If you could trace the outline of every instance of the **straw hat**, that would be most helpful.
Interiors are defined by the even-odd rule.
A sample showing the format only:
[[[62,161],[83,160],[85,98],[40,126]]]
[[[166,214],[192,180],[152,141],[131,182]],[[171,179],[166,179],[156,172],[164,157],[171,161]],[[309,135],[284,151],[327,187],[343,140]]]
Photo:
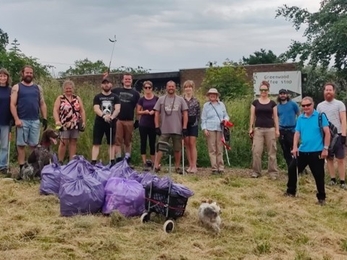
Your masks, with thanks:
[[[208,96],[210,94],[217,94],[218,97],[220,95],[217,89],[215,88],[210,88],[206,95]]]

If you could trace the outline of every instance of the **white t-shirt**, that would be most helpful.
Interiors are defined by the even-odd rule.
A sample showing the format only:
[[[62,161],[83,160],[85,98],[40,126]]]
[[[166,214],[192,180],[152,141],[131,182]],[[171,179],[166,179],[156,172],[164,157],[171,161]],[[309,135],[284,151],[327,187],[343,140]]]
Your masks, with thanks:
[[[337,128],[339,134],[342,132],[341,127],[340,112],[342,112],[346,111],[346,107],[344,103],[341,101],[334,99],[331,102],[325,101],[322,102],[317,105],[317,111],[320,113],[325,113],[329,121]]]

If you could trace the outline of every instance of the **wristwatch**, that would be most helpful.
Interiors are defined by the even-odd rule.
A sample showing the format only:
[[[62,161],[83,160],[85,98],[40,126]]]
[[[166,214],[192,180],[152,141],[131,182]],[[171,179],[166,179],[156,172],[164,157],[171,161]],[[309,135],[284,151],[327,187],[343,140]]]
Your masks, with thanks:
[[[324,149],[327,150],[328,150],[328,146],[324,146]]]

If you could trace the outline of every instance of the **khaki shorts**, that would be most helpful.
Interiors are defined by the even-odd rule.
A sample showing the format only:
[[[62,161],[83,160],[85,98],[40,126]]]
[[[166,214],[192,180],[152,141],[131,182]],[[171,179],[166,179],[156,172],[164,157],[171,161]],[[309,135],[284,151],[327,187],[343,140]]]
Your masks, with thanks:
[[[77,139],[79,136],[79,131],[76,129],[73,129],[69,130],[63,130],[65,131],[61,132],[60,137],[63,139]]]
[[[171,139],[172,139],[173,148],[174,152],[180,152],[182,148],[182,135],[176,134],[163,134],[159,137],[159,141],[168,142],[170,138]]]
[[[116,146],[121,146],[123,143],[124,141],[124,144],[126,147],[130,145],[132,141],[133,132],[134,128],[134,122],[132,121],[127,121],[117,120],[116,127],[116,135],[115,133]]]

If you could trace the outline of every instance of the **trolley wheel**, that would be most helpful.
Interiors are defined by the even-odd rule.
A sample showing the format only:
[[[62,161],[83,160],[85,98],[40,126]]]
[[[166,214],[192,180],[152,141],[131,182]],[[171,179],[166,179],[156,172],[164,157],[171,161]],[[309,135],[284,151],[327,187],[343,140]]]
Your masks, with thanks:
[[[165,222],[163,226],[164,231],[167,233],[169,233],[173,231],[175,226],[174,221],[170,220],[169,220],[165,221]]]
[[[141,223],[145,223],[150,221],[150,214],[146,212],[145,214],[144,212],[141,216]]]

